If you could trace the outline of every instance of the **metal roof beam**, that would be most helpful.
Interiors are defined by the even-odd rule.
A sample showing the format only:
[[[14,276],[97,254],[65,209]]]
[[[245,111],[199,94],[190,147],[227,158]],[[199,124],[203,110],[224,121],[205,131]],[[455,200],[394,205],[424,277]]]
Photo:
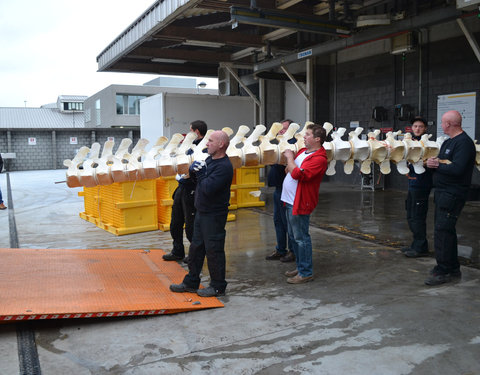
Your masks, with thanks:
[[[221,31],[201,29],[193,29],[186,27],[169,26],[153,35],[153,38],[183,41],[188,40],[197,40],[211,42],[222,43],[230,45],[245,47],[254,47],[258,48],[262,47],[264,43],[261,36],[253,34],[247,34],[229,31]]]
[[[218,65],[194,65],[186,63],[181,64],[156,63],[149,61],[144,63],[140,62],[119,62],[110,67],[108,71],[117,72],[123,72],[146,73],[157,74],[194,76],[217,77],[218,73]]]
[[[144,58],[146,59],[157,58],[174,59],[185,60],[195,62],[201,62],[210,63],[213,61],[230,61],[230,53],[215,52],[200,50],[172,49],[174,48],[164,49],[143,47],[139,47],[126,57]]]
[[[340,35],[344,36],[350,34],[350,28],[345,24],[338,22],[327,21],[320,17],[310,16],[305,15],[301,16],[297,14],[289,13],[278,11],[253,9],[237,7],[231,7],[231,15],[232,21],[240,23],[269,27],[285,28],[294,30],[318,33],[332,35]]]
[[[391,25],[363,31],[349,37],[313,46],[309,49],[288,55],[273,59],[272,60],[254,65],[254,72],[257,72],[277,68],[282,65],[286,65],[297,62],[304,59],[336,52],[341,50],[374,41],[391,37],[401,32],[418,29],[454,20],[461,15],[461,11],[457,10],[455,6],[451,6],[431,11],[430,13],[421,15],[397,22]]]

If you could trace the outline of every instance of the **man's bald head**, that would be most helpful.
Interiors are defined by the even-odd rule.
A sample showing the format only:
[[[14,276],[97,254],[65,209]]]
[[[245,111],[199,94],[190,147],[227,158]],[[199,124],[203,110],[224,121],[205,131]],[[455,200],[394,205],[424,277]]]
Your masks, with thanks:
[[[207,145],[208,152],[214,159],[222,157],[226,155],[226,151],[228,147],[230,142],[229,137],[223,130],[218,130],[211,133],[208,140]]]
[[[452,126],[461,126],[462,122],[462,118],[461,114],[457,111],[456,110],[453,110],[446,112],[444,115],[447,120],[448,121],[449,121]]]
[[[461,126],[462,124],[462,117],[459,112],[455,110],[445,112],[442,116],[442,121],[441,125],[444,133],[450,137],[454,137],[463,131]]]

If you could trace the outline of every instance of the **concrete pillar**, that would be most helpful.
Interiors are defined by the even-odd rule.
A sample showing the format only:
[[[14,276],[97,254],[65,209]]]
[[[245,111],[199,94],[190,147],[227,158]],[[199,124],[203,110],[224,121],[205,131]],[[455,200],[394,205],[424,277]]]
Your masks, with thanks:
[[[128,138],[130,138],[133,142],[133,132],[134,131],[130,130],[128,132]]]
[[[56,136],[56,132],[57,131],[53,130],[51,135],[52,137],[52,157],[53,169],[57,169],[57,153]]]
[[[95,143],[96,141],[96,133],[93,129],[91,132],[91,144]]]

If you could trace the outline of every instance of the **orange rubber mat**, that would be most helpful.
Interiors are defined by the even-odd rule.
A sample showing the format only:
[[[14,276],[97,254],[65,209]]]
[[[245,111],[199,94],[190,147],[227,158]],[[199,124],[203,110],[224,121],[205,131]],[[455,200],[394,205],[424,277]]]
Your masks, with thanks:
[[[65,249],[0,249],[0,321],[6,322],[11,321],[47,319],[89,318],[146,315],[169,314],[224,306],[216,297],[207,298],[200,297],[195,293],[174,293],[169,290],[170,283],[181,283],[186,271],[176,262],[167,262],[162,260],[163,250]]]

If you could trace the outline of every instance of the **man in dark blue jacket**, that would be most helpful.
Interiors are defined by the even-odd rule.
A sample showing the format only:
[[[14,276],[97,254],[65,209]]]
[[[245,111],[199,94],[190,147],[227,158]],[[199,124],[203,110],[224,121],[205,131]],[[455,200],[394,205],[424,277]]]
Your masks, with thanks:
[[[413,240],[410,246],[401,250],[408,257],[417,257],[428,256],[428,244],[426,228],[426,222],[428,209],[429,197],[432,186],[432,170],[427,168],[425,172],[421,174],[416,174],[412,164],[409,163],[409,172],[407,176],[409,179],[408,193],[406,203],[407,219],[409,227],[413,235]],[[421,117],[415,117],[412,122],[412,138],[419,141],[423,135],[427,130],[427,123],[425,119]]]
[[[226,234],[225,228],[230,197],[230,189],[233,176],[233,167],[226,153],[229,143],[229,136],[224,131],[215,131],[210,135],[207,145],[209,157],[204,161],[195,161],[190,168],[190,175],[196,179],[197,183],[195,198],[195,204],[196,212],[193,237],[189,250],[188,263],[189,272],[184,278],[182,283],[169,285],[172,292],[195,292],[202,297],[210,297],[224,294],[227,284],[225,279],[226,263],[224,247]],[[207,288],[199,289],[201,273],[205,257],[207,258],[207,263],[210,276],[210,284]]]
[[[173,248],[171,252],[162,256],[165,261],[177,261],[182,259],[186,262],[183,240],[183,229],[185,225],[185,233],[188,240],[191,243],[193,235],[194,220],[195,214],[194,200],[195,188],[195,183],[193,179],[183,175],[181,176],[177,175],[178,186],[172,195],[173,201],[170,225],[170,231],[173,241]],[[207,125],[204,121],[198,120],[191,123],[190,130],[198,135],[193,144],[198,145],[205,135],[207,131]]]
[[[470,186],[475,160],[476,149],[473,140],[462,130],[462,115],[457,111],[447,111],[442,117],[441,125],[444,133],[451,138],[442,143],[438,157],[427,159],[427,167],[433,168],[433,182],[435,189],[434,197],[435,205],[435,217],[434,236],[435,256],[437,264],[432,270],[429,277],[425,281],[425,285],[436,285],[448,282],[453,278],[461,277],[460,265],[458,259],[458,249],[456,229],[456,222],[465,204]]]

